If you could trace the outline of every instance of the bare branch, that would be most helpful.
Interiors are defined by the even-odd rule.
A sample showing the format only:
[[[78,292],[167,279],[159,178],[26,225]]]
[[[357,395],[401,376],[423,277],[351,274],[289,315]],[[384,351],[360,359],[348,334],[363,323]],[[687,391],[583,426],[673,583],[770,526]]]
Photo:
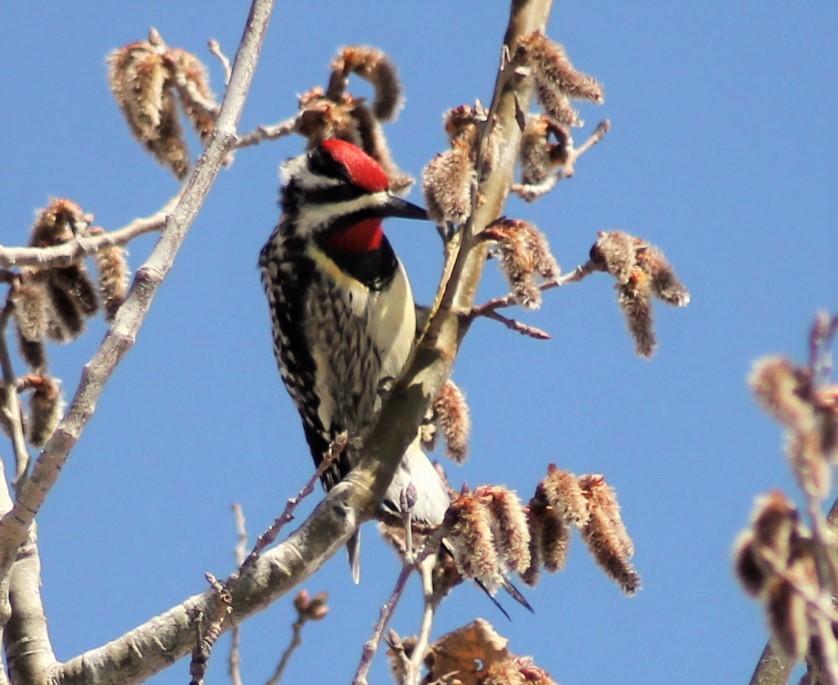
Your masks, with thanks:
[[[12,364],[7,343],[6,330],[13,309],[13,305],[10,298],[0,314],[0,368],[2,372],[3,383],[2,390],[2,404],[0,410],[3,414],[2,420],[10,429],[12,446],[15,458],[16,468],[14,482],[18,484],[28,468],[30,457],[24,434],[16,377]]]
[[[282,655],[272,676],[266,681],[266,685],[277,685],[280,681],[290,659],[294,652],[302,643],[301,635],[302,629],[306,622],[306,619],[303,614],[298,612],[298,616],[292,625],[292,635],[291,640]]]
[[[351,685],[368,685],[367,676],[375,654],[385,631],[406,587],[408,578],[415,568],[410,564],[404,563],[390,596],[380,610],[379,617],[371,636],[364,644],[358,668]]]
[[[589,261],[577,267],[572,271],[546,283],[539,285],[539,289],[543,292],[572,283],[579,282],[595,271],[603,270],[592,262]],[[468,315],[471,320],[483,316],[500,320],[495,314],[497,310],[517,305],[518,301],[515,295],[511,294],[506,296],[492,299],[482,304],[473,307]]]
[[[574,166],[577,160],[587,151],[601,141],[610,130],[611,126],[610,120],[607,119],[600,122],[597,126],[594,131],[583,144],[578,147],[573,148],[566,163],[562,166],[561,178],[569,178],[573,176],[575,172]]]
[[[492,319],[501,323],[509,329],[531,338],[542,340],[548,340],[552,337],[545,331],[538,328],[504,316],[493,310],[486,310],[482,315],[488,318]]]
[[[130,292],[99,348],[83,371],[78,388],[66,414],[33,467],[30,477],[20,489],[13,509],[0,519],[0,578],[7,574],[18,549],[28,535],[30,526],[56,480],[71,451],[93,413],[102,390],[116,367],[135,339],[159,286],[172,268],[174,259],[217,176],[224,160],[236,141],[236,129],[256,65],[273,4],[273,0],[254,0],[218,120],[201,158],[171,214],[167,214],[162,235],[145,264],[137,272]]]
[[[204,615],[196,616],[197,643],[192,652],[192,658],[189,671],[191,676],[190,685],[204,685],[209,660],[212,650],[221,634],[223,625],[232,611],[232,594],[210,573],[206,573],[206,578],[217,597],[215,609],[207,622]]]
[[[125,226],[114,231],[83,235],[58,245],[47,247],[0,247],[0,266],[30,266],[67,265],[81,257],[95,253],[106,247],[114,245],[124,245],[140,235],[163,229],[169,216],[181,200],[182,193],[178,193],[159,210],[150,216],[136,219]]]
[[[266,140],[274,140],[289,135],[294,132],[296,124],[296,116],[271,125],[260,125],[254,131],[240,135],[234,147],[238,149],[256,145]]]
[[[488,246],[475,235],[501,214],[514,168],[521,134],[516,118],[517,106],[526,107],[530,94],[529,87],[520,79],[511,78],[501,69],[498,75],[498,86],[489,112],[497,112],[481,135],[489,136],[493,120],[503,135],[504,144],[500,146],[491,173],[479,180],[479,193],[482,201],[459,234],[461,238],[450,272],[436,299],[437,304],[428,325],[401,378],[394,388],[383,408],[377,424],[367,439],[360,462],[344,481],[351,489],[349,502],[364,520],[373,516],[377,502],[381,500],[410,441],[414,439],[427,408],[448,376],[460,342],[471,322],[471,318],[462,314],[471,311],[476,290],[485,265]],[[550,7],[549,0],[533,0],[526,3],[514,3],[504,43],[511,49],[515,47],[518,37],[544,27]]]
[[[424,543],[421,549],[416,554],[408,554],[404,556],[402,568],[390,596],[380,610],[379,617],[370,639],[363,645],[361,660],[351,685],[367,685],[367,677],[373,658],[404,591],[409,577],[414,570],[424,568],[427,561],[429,569],[433,568],[436,553],[439,549],[444,536],[449,532],[447,526],[443,525],[434,532]],[[406,521],[409,526],[410,522],[409,516]]]
[[[240,565],[238,570],[234,573],[232,579],[236,578],[258,559],[262,551],[275,541],[282,528],[293,519],[293,513],[301,501],[313,492],[316,483],[338,457],[346,445],[348,435],[344,432],[335,439],[313,475],[302,489],[293,497],[287,500],[286,506],[282,513],[278,516],[267,530],[259,536],[253,549]]]
[[[57,664],[47,629],[47,622],[41,595],[41,566],[37,542],[37,536],[34,525],[31,534],[20,550],[11,571],[9,587],[12,615],[7,626],[6,645],[6,653],[10,675],[13,681],[23,683],[42,682],[43,675]]]
[[[419,633],[410,659],[406,685],[418,685],[420,680],[422,664],[430,643],[430,637],[436,610],[441,598],[436,595],[433,586],[433,570],[437,557],[426,557],[418,567],[422,581],[423,599],[423,609],[422,620]]]

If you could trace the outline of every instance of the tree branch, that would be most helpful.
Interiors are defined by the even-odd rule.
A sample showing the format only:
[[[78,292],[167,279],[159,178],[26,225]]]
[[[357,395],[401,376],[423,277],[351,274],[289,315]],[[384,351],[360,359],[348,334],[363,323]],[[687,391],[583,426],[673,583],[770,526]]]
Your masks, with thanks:
[[[477,238],[479,231],[502,213],[513,175],[521,133],[516,117],[517,108],[527,109],[530,97],[530,88],[523,79],[507,78],[502,69],[498,74],[498,83],[490,110],[496,112],[496,126],[501,128],[503,139],[492,173],[480,180],[478,190],[481,202],[462,231],[460,247],[437,307],[421,340],[383,409],[377,425],[367,440],[361,461],[344,482],[352,487],[348,503],[363,521],[371,518],[392,479],[402,454],[415,436],[427,406],[436,395],[449,374],[461,340],[470,325],[470,319],[461,313],[470,312],[485,263],[488,246]],[[511,16],[503,43],[513,53],[520,36],[544,29],[551,4],[550,0],[517,0],[512,3]],[[488,135],[492,127],[491,119],[483,135]],[[351,534],[351,527],[341,541]]]
[[[4,415],[10,431],[16,466],[14,483],[18,483],[28,467],[30,457],[24,434],[16,374],[13,368],[7,342],[7,329],[13,308],[10,298],[0,313],[0,368],[2,372],[3,387],[2,392],[2,404],[0,410]],[[9,499],[9,506],[2,509],[4,514],[12,507]]]
[[[95,408],[102,390],[116,367],[133,343],[159,286],[172,268],[175,256],[209,192],[226,156],[235,144],[236,129],[256,65],[273,4],[273,0],[254,0],[216,126],[196,167],[171,214],[167,214],[162,235],[145,264],[138,271],[126,301],[119,310],[101,345],[84,369],[75,395],[66,414],[36,462],[30,477],[20,489],[14,507],[0,519],[0,578],[8,573],[18,549],[26,538],[33,521]]]
[[[58,245],[47,247],[0,247],[0,266],[41,266],[69,264],[74,260],[97,252],[106,247],[114,245],[124,245],[140,235],[163,229],[167,218],[178,204],[182,195],[182,190],[159,210],[150,216],[136,219],[120,229],[93,235],[88,234]]]
[[[426,406],[447,376],[468,321],[456,312],[470,311],[485,261],[485,248],[469,231],[464,237],[464,249],[447,284],[441,305],[385,407],[357,468],[318,505],[307,521],[282,544],[264,554],[227,586],[233,596],[234,614],[225,629],[262,609],[310,576],[347,541],[361,521],[371,519],[409,442],[414,438]],[[217,597],[209,591],[192,597],[113,642],[72,659],[53,673],[53,685],[113,682],[138,683],[169,665],[172,661],[188,654],[194,641],[194,615],[212,615]],[[520,133],[515,118],[516,101],[525,107],[530,95],[520,79],[510,79],[499,89],[497,115],[504,134],[503,152],[492,174],[481,181],[480,192],[485,201],[478,209],[469,225],[480,229],[500,214],[510,185]],[[513,51],[519,36],[544,28],[550,5],[549,0],[514,1],[505,43]],[[142,269],[150,276],[168,271],[174,254],[166,249]],[[160,243],[182,240],[183,224],[177,212],[169,223]],[[65,449],[67,430],[65,424],[47,446],[47,453]],[[271,2],[254,2],[268,12]],[[218,123],[223,120],[228,107],[226,100]],[[224,149],[219,149],[213,159],[223,159]],[[132,296],[136,301],[139,285],[135,284]],[[234,91],[236,68],[228,96]],[[204,168],[203,163],[195,172],[197,177]]]
[[[31,683],[44,682],[44,675],[57,663],[48,634],[46,617],[41,596],[41,566],[34,525],[27,541],[20,549],[10,574],[9,595],[12,613],[4,636],[7,660],[12,682],[21,683]]]

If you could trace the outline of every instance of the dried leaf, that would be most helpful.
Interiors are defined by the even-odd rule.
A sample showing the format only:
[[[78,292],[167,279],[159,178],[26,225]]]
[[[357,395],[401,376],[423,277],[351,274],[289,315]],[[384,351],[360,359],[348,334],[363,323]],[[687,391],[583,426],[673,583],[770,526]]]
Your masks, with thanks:
[[[504,660],[511,654],[507,651],[508,640],[497,633],[489,623],[481,618],[443,636],[429,648],[425,663],[428,668],[427,682],[433,682],[449,674],[455,674],[461,685],[481,685],[490,667],[494,664]]]

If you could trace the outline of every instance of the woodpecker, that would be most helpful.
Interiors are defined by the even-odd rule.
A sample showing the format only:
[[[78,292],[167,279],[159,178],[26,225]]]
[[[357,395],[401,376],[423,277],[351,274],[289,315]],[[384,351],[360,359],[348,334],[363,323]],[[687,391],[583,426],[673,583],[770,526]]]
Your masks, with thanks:
[[[304,431],[315,465],[319,465],[333,440],[345,430],[349,441],[337,461],[321,477],[327,492],[348,474],[358,460],[363,442],[374,425],[380,409],[382,388],[400,375],[417,335],[415,305],[407,274],[381,227],[384,218],[428,219],[425,210],[390,193],[388,177],[379,164],[359,148],[342,140],[330,139],[282,165],[281,219],[260,253],[259,266],[270,309],[275,353],[282,379],[301,416]],[[422,449],[418,434],[407,450],[381,506],[391,513],[400,513],[400,493],[412,482],[417,493],[411,512],[414,521],[439,525],[451,501],[441,478]],[[359,531],[347,544],[354,581],[359,582]]]

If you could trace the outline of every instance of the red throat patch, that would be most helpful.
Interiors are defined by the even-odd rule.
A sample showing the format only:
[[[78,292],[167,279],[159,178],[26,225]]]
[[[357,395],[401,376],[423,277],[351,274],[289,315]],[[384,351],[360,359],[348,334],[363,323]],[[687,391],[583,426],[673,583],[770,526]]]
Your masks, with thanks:
[[[329,245],[343,252],[354,253],[368,252],[379,248],[383,239],[383,232],[381,226],[382,221],[379,217],[360,221],[346,228],[334,232],[326,238]]]
[[[355,145],[339,139],[327,139],[320,144],[332,157],[336,161],[344,166],[353,182],[365,190],[372,192],[386,191],[389,187],[389,180],[385,172],[375,160]]]

